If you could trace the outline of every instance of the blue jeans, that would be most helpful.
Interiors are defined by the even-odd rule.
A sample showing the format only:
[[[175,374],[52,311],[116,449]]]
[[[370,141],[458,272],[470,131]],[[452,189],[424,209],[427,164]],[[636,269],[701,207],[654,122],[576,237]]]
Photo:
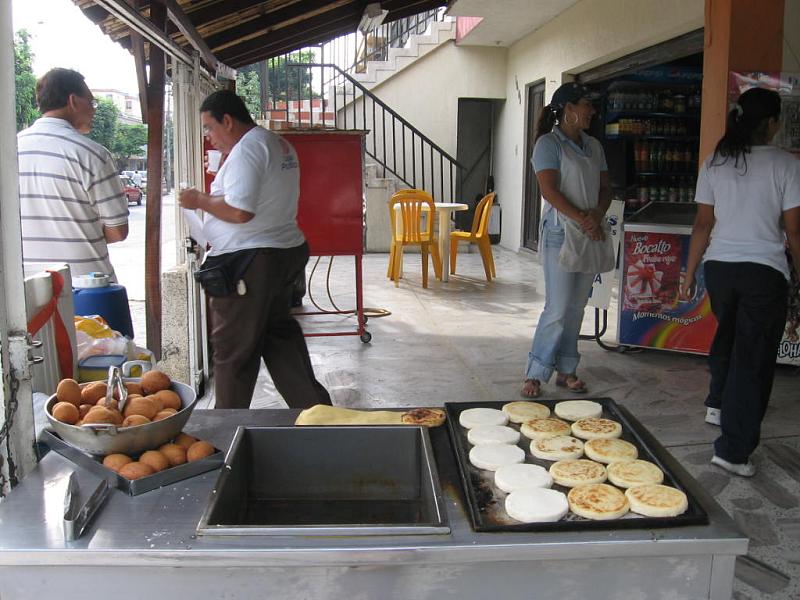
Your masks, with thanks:
[[[585,307],[589,297],[594,278],[594,274],[565,272],[558,263],[558,258],[564,239],[563,227],[545,222],[542,229],[542,239],[541,260],[544,274],[546,302],[535,331],[531,350],[528,355],[525,378],[548,382],[554,370],[566,374],[575,373],[580,360],[577,345]]]

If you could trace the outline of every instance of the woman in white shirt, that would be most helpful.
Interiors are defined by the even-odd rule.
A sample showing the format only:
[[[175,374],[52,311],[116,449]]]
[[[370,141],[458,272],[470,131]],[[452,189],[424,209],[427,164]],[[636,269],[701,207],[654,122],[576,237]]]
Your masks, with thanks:
[[[795,266],[800,264],[800,161],[787,152],[769,144],[779,129],[781,101],[777,92],[754,87],[743,93],[728,115],[725,134],[700,169],[695,198],[698,210],[693,228],[682,295],[687,298],[699,263],[703,258],[705,282],[718,327],[708,355],[711,377],[705,422],[721,426],[722,432],[714,443],[715,452],[712,463],[736,475],[753,476],[756,469],[749,459],[759,442],[761,424],[770,396],[778,348],[786,319],[788,266],[784,250],[787,240]]]

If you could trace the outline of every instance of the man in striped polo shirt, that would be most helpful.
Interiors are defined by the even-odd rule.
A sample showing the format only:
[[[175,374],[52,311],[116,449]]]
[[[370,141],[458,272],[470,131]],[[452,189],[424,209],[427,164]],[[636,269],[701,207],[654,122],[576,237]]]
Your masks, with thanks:
[[[95,110],[95,101],[81,74],[73,70],[56,68],[45,74],[36,84],[37,103],[42,115],[32,126],[18,133],[19,189],[24,263],[69,263],[73,277],[95,272],[107,273],[116,281],[114,270],[109,259],[107,244],[124,240],[128,233],[128,205],[115,164],[108,150],[85,136],[90,130]]]

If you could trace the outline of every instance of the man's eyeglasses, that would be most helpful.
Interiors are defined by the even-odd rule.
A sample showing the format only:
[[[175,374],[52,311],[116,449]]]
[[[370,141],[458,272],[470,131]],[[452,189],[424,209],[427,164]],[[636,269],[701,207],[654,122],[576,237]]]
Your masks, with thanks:
[[[90,105],[93,109],[97,109],[98,105],[98,103],[97,99],[78,95],[79,94],[74,95],[78,97],[89,103]]]
[[[207,136],[208,135],[210,134],[211,130],[211,128],[207,125],[203,125],[202,128],[202,134]]]

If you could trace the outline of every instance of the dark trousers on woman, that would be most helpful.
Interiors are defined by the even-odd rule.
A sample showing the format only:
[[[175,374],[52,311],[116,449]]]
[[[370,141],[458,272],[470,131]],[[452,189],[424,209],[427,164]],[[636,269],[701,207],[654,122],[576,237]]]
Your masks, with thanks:
[[[248,408],[251,401],[261,360],[265,363],[275,386],[290,408],[307,408],[316,404],[332,404],[325,388],[316,380],[301,327],[290,313],[290,303],[296,277],[304,270],[309,256],[308,247],[305,243],[298,247],[286,249],[267,248],[259,249],[243,277],[246,287],[246,294],[210,298],[212,330],[211,339],[214,354],[215,408]]]
[[[745,463],[759,444],[761,423],[766,410],[771,392],[778,348],[786,320],[787,284],[785,277],[777,270],[762,264],[738,262],[707,261],[704,266],[705,280],[718,327],[710,350],[709,361],[711,380],[706,406],[722,409],[721,424],[722,434],[714,443],[716,456],[733,463]]]

